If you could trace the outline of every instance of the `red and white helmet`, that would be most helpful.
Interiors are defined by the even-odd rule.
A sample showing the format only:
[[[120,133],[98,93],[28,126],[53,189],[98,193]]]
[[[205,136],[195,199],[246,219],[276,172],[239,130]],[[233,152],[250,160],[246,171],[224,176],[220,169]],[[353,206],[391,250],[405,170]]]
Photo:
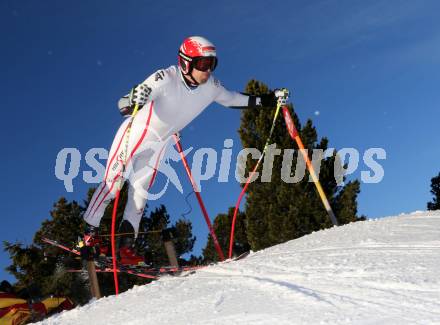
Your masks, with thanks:
[[[179,67],[183,74],[190,74],[194,68],[200,71],[214,71],[217,65],[218,61],[216,54],[216,49],[213,43],[205,38],[198,36],[192,36],[185,39],[179,49],[178,63]]]

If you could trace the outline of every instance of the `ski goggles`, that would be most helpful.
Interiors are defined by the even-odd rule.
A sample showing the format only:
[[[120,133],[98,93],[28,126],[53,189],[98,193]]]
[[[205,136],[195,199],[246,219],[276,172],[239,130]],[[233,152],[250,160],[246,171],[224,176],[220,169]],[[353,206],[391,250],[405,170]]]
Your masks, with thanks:
[[[192,67],[196,69],[203,72],[210,70],[211,72],[215,70],[216,67],[218,62],[217,57],[213,56],[209,56],[207,57],[196,57],[192,59]]]

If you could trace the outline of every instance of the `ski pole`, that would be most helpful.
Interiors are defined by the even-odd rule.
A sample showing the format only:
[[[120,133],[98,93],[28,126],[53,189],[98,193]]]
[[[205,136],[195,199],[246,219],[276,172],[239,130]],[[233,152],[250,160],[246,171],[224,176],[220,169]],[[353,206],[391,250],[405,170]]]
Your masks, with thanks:
[[[249,185],[251,180],[259,166],[265,154],[275,127],[276,121],[279,114],[280,109],[283,102],[282,100],[278,100],[276,109],[272,124],[269,135],[267,139],[262,153],[254,168],[250,174],[242,190],[236,203],[232,221],[231,228],[229,246],[229,250],[228,259],[232,258],[233,250],[234,239],[235,227],[236,219],[241,201]]]
[[[115,235],[116,221],[116,217],[120,195],[121,190],[123,185],[123,179],[127,161],[127,156],[129,141],[129,137],[134,118],[138,111],[140,105],[135,104],[134,110],[131,116],[131,120],[129,122],[125,136],[124,160],[122,167],[122,171],[117,181],[117,190],[116,194],[112,213],[111,232],[111,243],[112,255],[113,273],[115,289],[115,294],[118,295],[119,291],[118,277],[116,255]]]
[[[197,186],[192,176],[192,174],[185,156],[178,136],[175,133],[173,136],[176,143],[176,146],[180,155],[187,174],[191,183],[197,198],[199,204],[206,222],[211,236],[213,240],[215,248],[221,261],[225,260],[224,259],[224,255],[219,243],[218,239],[216,235],[208,214]]]
[[[287,106],[283,106],[283,114],[288,132],[291,137],[297,144],[299,148],[314,183],[317,189],[318,193],[329,216],[334,226],[338,226],[338,222],[321,185],[309,157],[293,121],[290,114]]]

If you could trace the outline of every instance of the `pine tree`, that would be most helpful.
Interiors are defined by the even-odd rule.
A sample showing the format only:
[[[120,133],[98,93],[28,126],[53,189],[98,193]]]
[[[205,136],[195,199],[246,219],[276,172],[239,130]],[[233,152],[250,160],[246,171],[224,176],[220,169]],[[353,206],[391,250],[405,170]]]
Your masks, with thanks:
[[[40,228],[36,233],[34,237],[34,243],[40,246],[46,245],[40,240],[44,237],[52,239],[60,242],[69,243],[76,243],[78,239],[83,233],[83,229],[84,223],[81,215],[84,213],[84,208],[79,205],[76,201],[69,202],[64,198],[62,197],[54,204],[53,209],[50,213],[51,218],[43,221]],[[50,251],[59,250],[55,248],[47,249]]]
[[[257,250],[292,239],[296,238],[317,230],[332,226],[331,222],[318,195],[314,183],[309,181],[309,174],[307,170],[302,180],[292,183],[285,183],[280,176],[294,176],[295,166],[303,160],[302,156],[298,154],[298,147],[287,134],[284,118],[280,117],[277,122],[271,141],[282,152],[274,160],[270,182],[262,182],[260,178],[249,185],[245,209],[247,221],[247,234],[249,242],[253,250]],[[322,159],[319,175],[320,182],[330,202],[342,216],[337,215],[341,224],[357,220],[356,213],[356,199],[359,192],[359,183],[355,181],[344,186],[338,187],[334,175],[334,166],[341,163],[334,156]],[[269,133],[275,109],[266,108],[256,110],[243,110],[239,132],[243,147],[262,150]],[[314,149],[325,151],[328,147],[328,139],[324,137],[318,140],[318,134],[310,119],[302,126],[291,105],[289,108],[290,112],[311,160]],[[269,88],[264,84],[255,80],[251,80],[246,87],[245,92],[256,95],[269,93]],[[283,155],[286,149],[296,149],[292,158],[292,170],[282,170]],[[256,162],[248,157],[246,164],[246,171],[252,170]],[[260,166],[258,171],[261,175],[264,166]]]
[[[196,237],[192,235],[192,224],[190,221],[182,219],[177,220],[173,225],[170,225],[170,217],[164,205],[162,205],[151,212],[149,217],[144,216],[141,221],[140,230],[146,234],[141,235],[138,241],[138,245],[142,247],[145,252],[147,261],[154,266],[161,266],[168,265],[169,263],[168,259],[162,238],[162,231],[166,229],[170,229],[173,239],[177,257],[191,252],[195,243]],[[187,262],[180,258],[179,263],[183,264],[187,264]]]
[[[234,208],[230,207],[227,214],[218,214],[215,218],[213,227],[222,250],[226,254],[229,249],[229,244],[231,224],[234,212]],[[250,250],[250,246],[247,239],[246,228],[246,215],[242,212],[238,212],[235,228],[235,236],[233,251],[234,255],[238,256],[239,255]],[[218,261],[218,255],[211,236],[209,234],[207,243],[203,251],[203,262],[206,263]]]
[[[360,192],[360,183],[357,179],[355,181],[347,183],[339,192],[336,197],[334,205],[334,212],[338,217],[338,221],[342,224],[344,224],[357,221],[359,219],[357,216],[357,196]]]
[[[436,210],[440,209],[440,172],[437,176],[432,178],[431,181],[431,191],[430,191],[434,196],[432,202],[428,202],[427,205],[428,210]]]
[[[17,280],[15,286],[17,290],[27,290],[38,296],[58,295],[71,297],[75,303],[82,304],[91,299],[87,279],[80,273],[68,273],[66,269],[79,269],[83,266],[80,261],[67,252],[46,244],[42,242],[42,238],[46,237],[60,242],[72,247],[77,243],[78,237],[82,237],[84,226],[83,215],[85,208],[74,201],[68,202],[65,198],[61,198],[55,203],[49,219],[43,221],[40,228],[35,234],[33,244],[25,246],[20,243],[13,243],[4,242],[5,250],[9,253],[12,263],[7,269]],[[138,247],[146,243],[146,247],[141,247],[146,255],[153,257],[152,262],[158,266],[168,265],[168,261],[160,235],[161,231],[170,226],[170,216],[166,213],[166,207],[162,206],[151,213],[149,217],[144,211],[140,231],[148,231],[147,235],[139,236],[137,243]],[[177,254],[181,255],[192,251],[196,239],[192,234],[192,226],[190,221],[179,219],[171,227],[174,237]],[[122,273],[118,275],[121,292],[134,286],[152,282],[150,280]],[[111,218],[114,202],[111,202],[104,213],[100,228],[100,233],[103,238],[109,240]],[[102,273],[98,275],[102,295],[109,295],[114,293],[113,275],[108,273]],[[127,200],[127,184],[121,191],[120,203],[117,215],[117,225],[121,221],[125,204]],[[85,203],[85,207],[89,203],[95,189],[90,189]],[[191,255],[191,262],[195,263],[198,258]],[[181,263],[188,263],[182,259]]]
[[[52,295],[69,296],[74,302],[81,304],[87,302],[90,297],[86,281],[78,274],[69,273],[63,271],[63,265],[66,264],[74,268],[80,268],[80,262],[67,254],[54,247],[49,247],[41,242],[41,237],[48,237],[63,242],[76,242],[76,238],[82,233],[82,211],[85,210],[74,201],[69,203],[65,198],[60,198],[54,205],[54,209],[50,212],[51,218],[43,221],[41,228],[35,233],[33,244],[25,246],[19,243],[12,244],[7,242],[4,243],[5,249],[9,254],[13,264],[6,269],[15,276],[18,281],[15,285],[16,290],[29,290],[34,293],[33,295],[45,296]]]

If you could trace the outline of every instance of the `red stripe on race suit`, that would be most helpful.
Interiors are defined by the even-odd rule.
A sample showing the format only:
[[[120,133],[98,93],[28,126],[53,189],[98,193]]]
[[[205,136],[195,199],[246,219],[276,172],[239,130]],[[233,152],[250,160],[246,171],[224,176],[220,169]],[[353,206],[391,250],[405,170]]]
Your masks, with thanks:
[[[101,195],[104,189],[105,188],[106,188],[107,179],[110,168],[111,170],[111,165],[118,152],[123,139],[125,135],[127,130],[130,123],[128,123],[127,126],[124,131],[119,142],[115,151],[108,164],[108,167],[103,181],[101,190],[100,191],[94,200],[93,204],[91,205],[90,210],[91,212],[93,209],[93,208]],[[92,216],[94,214],[93,212]]]
[[[154,101],[152,101],[150,105],[150,109],[148,118],[147,119],[146,125],[142,134],[140,138],[133,149],[127,161],[126,160],[126,165],[128,165],[128,164],[141,144],[146,135],[148,131],[149,126],[152,114],[153,107],[154,103]]]
[[[162,148],[157,159],[155,163],[154,170],[152,177],[149,184],[148,189],[149,190],[153,184],[157,175],[157,168],[161,159],[162,153],[166,146],[166,143]]]
[[[128,165],[131,159],[132,158],[147,134],[151,118],[154,102],[153,100],[150,105],[150,109],[145,128],[140,138],[133,149],[130,155],[125,164]],[[117,179],[122,175],[118,173],[112,181],[112,183],[110,188],[100,202],[93,212],[91,216],[93,216],[96,212],[102,203],[105,199],[111,192]],[[118,148],[122,141],[123,137],[122,136],[120,143],[119,142]],[[112,160],[118,151],[118,150],[115,151],[117,152],[113,155]],[[109,167],[110,169],[110,165],[109,163]]]

